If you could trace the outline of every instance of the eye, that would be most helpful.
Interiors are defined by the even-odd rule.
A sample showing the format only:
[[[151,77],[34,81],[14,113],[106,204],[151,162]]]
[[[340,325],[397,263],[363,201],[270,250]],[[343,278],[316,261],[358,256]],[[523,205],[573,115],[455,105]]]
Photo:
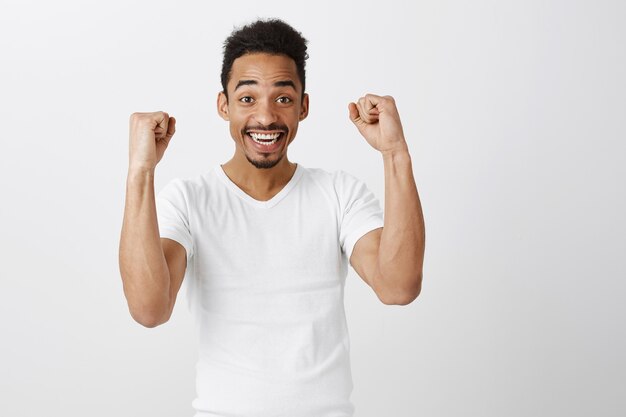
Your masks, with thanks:
[[[291,98],[284,96],[282,96],[278,98],[277,97],[276,101],[283,104],[291,103],[292,102]]]
[[[248,104],[253,102],[255,100],[252,97],[248,96],[244,96],[239,99],[239,101],[244,103],[248,103]]]

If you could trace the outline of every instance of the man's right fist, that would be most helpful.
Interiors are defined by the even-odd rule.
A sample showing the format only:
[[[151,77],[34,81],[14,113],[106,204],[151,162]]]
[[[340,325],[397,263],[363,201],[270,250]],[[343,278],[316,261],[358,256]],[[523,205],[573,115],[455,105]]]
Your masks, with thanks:
[[[175,131],[176,120],[165,112],[159,112],[141,113],[135,112],[130,117],[129,169],[148,170],[154,170],[156,166],[161,159]]]

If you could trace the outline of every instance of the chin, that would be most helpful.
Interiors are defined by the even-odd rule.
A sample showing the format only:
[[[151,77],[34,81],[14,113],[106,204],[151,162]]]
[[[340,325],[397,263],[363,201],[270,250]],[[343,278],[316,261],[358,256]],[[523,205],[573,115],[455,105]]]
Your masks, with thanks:
[[[258,169],[268,169],[272,168],[278,164],[282,159],[282,155],[276,159],[273,160],[269,159],[256,160],[251,158],[247,155],[246,154],[246,159],[254,166]]]

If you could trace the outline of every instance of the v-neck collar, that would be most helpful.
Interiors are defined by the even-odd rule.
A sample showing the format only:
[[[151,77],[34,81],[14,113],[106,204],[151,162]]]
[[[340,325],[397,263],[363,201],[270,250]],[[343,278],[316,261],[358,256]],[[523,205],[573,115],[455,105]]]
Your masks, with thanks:
[[[225,173],[221,165],[217,165],[215,168],[215,172],[218,177],[227,188],[247,203],[259,208],[269,209],[279,203],[295,186],[302,176],[304,170],[298,162],[295,171],[288,183],[275,195],[270,199],[266,201],[257,200],[246,193],[233,182]]]

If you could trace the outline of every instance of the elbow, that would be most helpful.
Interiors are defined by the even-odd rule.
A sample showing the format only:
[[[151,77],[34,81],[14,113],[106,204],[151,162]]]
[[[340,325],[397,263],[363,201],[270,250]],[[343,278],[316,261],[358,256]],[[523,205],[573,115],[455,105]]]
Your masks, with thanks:
[[[136,322],[147,328],[154,328],[166,322],[165,320],[161,320],[157,318],[149,317],[143,317],[139,318],[134,318]]]
[[[154,328],[158,326],[167,322],[169,318],[163,318],[162,316],[152,315],[142,314],[144,315],[130,314],[136,322],[147,328]]]
[[[396,288],[383,291],[378,291],[377,295],[381,302],[386,305],[397,305],[404,306],[410,304],[417,299],[421,292],[421,276],[417,283],[406,287],[407,288]]]
[[[143,292],[130,286],[124,285],[124,294],[126,299],[129,312],[133,320],[138,323],[147,328],[153,328],[158,326],[167,322],[172,314],[173,306],[167,295],[162,293],[149,295]]]
[[[392,296],[380,297],[379,298],[383,304],[388,305],[394,305],[405,306],[411,303],[416,300],[419,295],[419,291],[411,292],[410,291],[399,293]]]
[[[167,322],[171,316],[171,312],[163,311],[163,309],[151,308],[134,308],[130,307],[130,313],[132,318],[138,323],[147,328],[154,328]]]

